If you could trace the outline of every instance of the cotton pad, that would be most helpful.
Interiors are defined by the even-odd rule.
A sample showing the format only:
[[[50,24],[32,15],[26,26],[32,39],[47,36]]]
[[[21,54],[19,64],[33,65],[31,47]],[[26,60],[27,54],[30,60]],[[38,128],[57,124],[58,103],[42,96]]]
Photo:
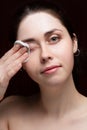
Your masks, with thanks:
[[[16,40],[14,44],[18,44],[22,46],[27,48],[28,53],[30,53],[29,45],[26,43],[19,40]]]

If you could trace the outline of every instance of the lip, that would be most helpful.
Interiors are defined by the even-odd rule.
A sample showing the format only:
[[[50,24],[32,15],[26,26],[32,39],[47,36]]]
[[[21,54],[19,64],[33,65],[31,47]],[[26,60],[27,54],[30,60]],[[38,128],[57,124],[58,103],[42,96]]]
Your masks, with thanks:
[[[62,66],[60,65],[53,65],[55,66],[51,66],[47,67],[41,71],[41,74],[50,74],[54,72],[60,67]]]

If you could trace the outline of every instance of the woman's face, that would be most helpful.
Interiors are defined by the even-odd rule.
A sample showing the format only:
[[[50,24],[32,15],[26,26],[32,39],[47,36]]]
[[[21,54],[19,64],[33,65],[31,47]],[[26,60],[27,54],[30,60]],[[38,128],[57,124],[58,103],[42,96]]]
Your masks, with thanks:
[[[29,15],[22,20],[19,26],[17,38],[17,40],[21,40],[26,42],[29,44],[30,48],[29,60],[25,63],[23,65],[24,68],[32,79],[36,81],[40,86],[57,85],[66,81],[70,78],[72,74],[73,64],[73,53],[76,52],[77,48],[77,43],[76,39],[72,40],[67,30],[61,23],[59,19],[47,13],[43,12],[39,12]]]

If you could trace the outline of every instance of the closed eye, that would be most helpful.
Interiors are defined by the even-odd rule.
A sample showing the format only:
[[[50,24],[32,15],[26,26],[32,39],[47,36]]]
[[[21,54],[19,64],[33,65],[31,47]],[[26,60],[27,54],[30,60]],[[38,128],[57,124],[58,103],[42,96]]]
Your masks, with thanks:
[[[39,48],[39,44],[35,43],[31,43],[29,44],[30,50],[30,52],[32,52],[38,48]]]

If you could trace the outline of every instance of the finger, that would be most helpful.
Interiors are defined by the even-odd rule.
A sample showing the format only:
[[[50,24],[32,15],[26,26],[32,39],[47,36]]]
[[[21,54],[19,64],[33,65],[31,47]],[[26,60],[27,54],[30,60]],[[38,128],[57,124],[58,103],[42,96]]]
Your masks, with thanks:
[[[19,48],[19,44],[16,49],[15,47],[14,49],[16,50],[12,52],[12,50],[11,50],[6,54],[4,56],[0,61],[2,61],[2,65],[4,61],[5,62],[8,64],[12,62],[14,62],[14,60],[15,60],[24,54],[27,50],[27,48],[25,47]],[[16,45],[15,44],[15,46],[16,46]],[[14,54],[14,52],[15,52],[15,53]],[[12,54],[12,55],[11,56],[11,54]]]
[[[5,60],[6,64],[9,64],[15,61],[21,57],[23,56],[24,57],[23,55],[27,53],[28,57],[30,55],[25,51],[28,50],[24,47],[22,48],[16,52],[16,53],[11,56],[10,57],[6,62]]]
[[[21,68],[22,67],[22,63],[28,58],[28,53],[25,53],[25,54],[21,56],[21,57],[17,59],[13,62],[11,63],[13,64],[8,64],[7,69],[7,74],[9,78],[13,77]]]
[[[16,45],[12,47],[9,51],[5,53],[3,57],[1,58],[4,62],[5,61],[11,56],[15,53],[21,48],[20,45]]]

